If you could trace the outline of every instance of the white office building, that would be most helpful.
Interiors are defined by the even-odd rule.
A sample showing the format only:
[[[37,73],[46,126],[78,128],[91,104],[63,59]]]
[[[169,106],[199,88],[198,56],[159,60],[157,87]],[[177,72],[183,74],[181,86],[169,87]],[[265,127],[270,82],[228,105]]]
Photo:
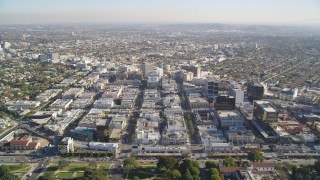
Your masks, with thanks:
[[[235,103],[238,107],[238,105],[242,105],[244,101],[244,92],[239,84],[235,83],[231,83],[233,84],[230,84],[229,89],[229,95],[235,97]]]
[[[243,125],[244,119],[240,114],[234,111],[230,111],[224,110],[222,111],[217,111],[218,113],[218,117],[220,121],[220,126],[223,128],[229,128],[231,126],[236,126]]]

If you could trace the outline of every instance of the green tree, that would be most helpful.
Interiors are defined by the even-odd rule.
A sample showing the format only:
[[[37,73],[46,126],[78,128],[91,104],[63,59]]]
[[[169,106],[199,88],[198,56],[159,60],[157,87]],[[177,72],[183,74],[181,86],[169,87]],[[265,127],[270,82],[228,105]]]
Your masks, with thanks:
[[[210,168],[210,174],[215,174],[219,175],[219,172],[217,168]]]
[[[102,170],[95,167],[89,166],[85,168],[84,173],[84,179],[89,180],[109,180],[109,178],[107,174],[108,173],[106,173]]]
[[[61,160],[59,161],[58,162],[58,169],[61,169],[69,165],[69,162],[65,160]]]
[[[18,179],[16,178],[10,173],[10,169],[9,167],[5,165],[1,165],[0,168],[0,180],[14,180]]]
[[[277,173],[278,171],[279,179],[284,180],[288,180],[288,176],[287,173],[286,173],[282,170],[278,170]]]
[[[140,178],[136,176],[135,177],[134,175],[133,180],[140,180]]]
[[[197,175],[197,177],[200,173],[200,172],[199,168],[198,168],[194,166],[190,168],[190,171],[192,175]]]
[[[140,164],[136,159],[135,157],[131,157],[125,160],[124,161],[124,170],[128,171],[134,169],[138,168],[140,165]]]
[[[89,166],[96,167],[97,167],[97,163],[94,161],[90,161],[89,164]]]
[[[235,167],[236,165],[235,159],[230,156],[229,156],[225,158],[223,162],[223,165],[227,167]]]
[[[312,179],[311,175],[305,175],[304,178],[304,180],[312,180]]]
[[[292,177],[294,178],[291,179],[296,180],[304,180],[303,176],[299,173],[300,174],[298,174]]]
[[[187,169],[185,174],[183,174],[182,179],[185,180],[193,180],[193,177],[190,172],[189,169]]]
[[[248,155],[248,159],[254,162],[258,162],[258,161],[262,162],[263,161],[263,157],[261,151],[257,150],[253,150],[249,152]]]
[[[201,178],[197,175],[193,175],[193,180],[201,180]]]
[[[170,170],[166,171],[165,176],[167,179],[174,180],[180,180],[182,176],[180,172],[176,169],[172,169],[174,170]]]
[[[184,159],[182,163],[180,164],[180,168],[179,169],[181,173],[181,174],[185,174],[186,172],[186,170],[191,169],[193,167],[192,160],[188,159]]]
[[[210,177],[210,180],[221,180],[221,177],[220,176],[216,174],[212,174]]]
[[[313,167],[315,171],[319,174],[320,174],[320,160],[318,160],[314,163]]]
[[[179,167],[179,163],[177,159],[172,157],[160,157],[157,164],[157,167],[160,171],[160,169],[165,168],[166,170],[170,170],[175,169]]]
[[[218,167],[217,163],[216,163],[213,161],[206,161],[205,165],[206,169],[217,168]]]

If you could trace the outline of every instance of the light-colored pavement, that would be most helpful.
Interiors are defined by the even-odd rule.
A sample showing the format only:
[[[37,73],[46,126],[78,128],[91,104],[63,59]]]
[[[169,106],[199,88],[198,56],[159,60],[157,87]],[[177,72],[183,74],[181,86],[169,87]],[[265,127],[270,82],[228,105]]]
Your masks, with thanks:
[[[33,164],[29,164],[31,165],[31,169],[25,174],[24,175],[21,179],[21,180],[25,180],[29,177],[26,177],[31,173],[37,168],[38,164],[36,163],[31,163]]]

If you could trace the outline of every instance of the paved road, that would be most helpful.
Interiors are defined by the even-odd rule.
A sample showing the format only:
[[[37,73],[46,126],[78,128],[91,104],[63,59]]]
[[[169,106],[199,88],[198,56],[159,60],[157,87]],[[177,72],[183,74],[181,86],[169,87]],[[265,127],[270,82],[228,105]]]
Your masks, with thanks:
[[[27,178],[27,180],[34,180],[38,178],[38,177],[41,173],[46,171],[47,167],[48,166],[50,162],[49,163],[49,159],[43,158],[45,159],[41,159],[40,161],[34,170],[33,169],[32,175]]]
[[[111,169],[109,173],[111,174],[111,180],[120,180],[124,179],[122,177],[124,172],[122,168],[121,169],[122,162],[120,161],[113,161],[111,167],[110,167]]]

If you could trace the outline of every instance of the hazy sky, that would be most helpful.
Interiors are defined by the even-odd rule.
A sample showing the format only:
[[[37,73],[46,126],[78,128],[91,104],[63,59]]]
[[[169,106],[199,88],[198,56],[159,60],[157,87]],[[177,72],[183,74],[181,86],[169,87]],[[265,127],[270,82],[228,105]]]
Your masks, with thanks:
[[[293,24],[320,24],[320,0],[0,0],[0,24],[25,23],[77,23],[81,22],[100,23],[108,22],[117,23],[137,22],[176,23],[196,22],[203,23],[239,23],[262,24],[275,23],[280,24],[284,23]]]

